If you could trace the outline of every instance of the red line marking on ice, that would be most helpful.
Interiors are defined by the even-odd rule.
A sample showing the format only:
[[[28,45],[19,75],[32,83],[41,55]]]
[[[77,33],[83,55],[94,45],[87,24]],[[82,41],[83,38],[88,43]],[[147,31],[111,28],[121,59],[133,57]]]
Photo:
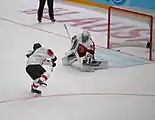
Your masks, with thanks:
[[[73,94],[62,94],[48,95],[38,96],[24,97],[26,98],[22,97],[24,98],[19,98],[4,100],[0,101],[0,104],[3,104],[13,102],[23,101],[31,99],[42,98],[46,98],[61,97],[68,97],[83,96],[124,96],[139,97],[155,97],[155,95],[151,94],[153,95],[149,94],[141,94],[127,93],[77,93]]]

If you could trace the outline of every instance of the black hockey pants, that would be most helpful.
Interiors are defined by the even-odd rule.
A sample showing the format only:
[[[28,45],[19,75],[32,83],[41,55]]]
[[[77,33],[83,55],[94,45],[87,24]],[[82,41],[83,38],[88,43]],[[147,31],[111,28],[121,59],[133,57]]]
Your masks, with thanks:
[[[43,73],[47,71],[40,65],[38,64],[34,65],[36,64],[32,65],[28,65],[26,68],[26,71],[33,80],[37,80],[35,79],[40,78]]]
[[[39,4],[38,13],[38,20],[42,20],[44,7],[46,2],[46,0],[39,0]],[[48,9],[49,15],[49,17],[51,20],[54,19],[54,14],[53,5],[54,1],[52,0],[47,0]]]

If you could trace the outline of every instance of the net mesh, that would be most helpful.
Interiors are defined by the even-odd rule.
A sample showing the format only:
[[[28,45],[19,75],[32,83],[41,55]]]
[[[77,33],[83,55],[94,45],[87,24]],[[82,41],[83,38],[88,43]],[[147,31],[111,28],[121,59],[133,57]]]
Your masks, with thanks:
[[[111,7],[109,10],[109,16],[108,20],[109,24],[109,29],[111,30],[108,30],[109,34],[108,41],[108,47],[112,49],[116,48],[118,49],[119,48],[129,53],[134,54],[137,56],[152,60],[155,59],[154,55],[155,45],[155,20],[154,18],[155,12],[150,10],[140,8],[136,7],[131,7],[125,6],[127,7]],[[113,26],[112,23],[117,23],[117,25]],[[117,29],[117,31],[113,31],[117,28],[121,28],[123,29]],[[122,25],[124,25],[124,30],[121,26]],[[148,43],[150,43],[150,46],[148,46]]]

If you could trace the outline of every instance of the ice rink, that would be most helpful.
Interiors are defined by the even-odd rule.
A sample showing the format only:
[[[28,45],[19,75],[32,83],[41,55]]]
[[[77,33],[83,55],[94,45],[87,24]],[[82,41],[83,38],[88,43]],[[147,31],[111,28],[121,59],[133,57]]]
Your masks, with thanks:
[[[5,120],[81,120],[155,120],[155,63],[150,63],[148,60],[134,57],[122,57],[123,61],[119,61],[116,58],[122,53],[115,52],[110,54],[116,56],[116,57],[112,58],[108,56],[108,59],[113,60],[110,64],[110,68],[106,70],[99,70],[92,73],[83,73],[76,68],[66,67],[62,66],[61,59],[70,46],[70,42],[64,29],[63,25],[67,23],[71,35],[81,32],[83,28],[91,31],[93,39],[94,39],[98,47],[97,58],[105,57],[106,35],[105,29],[101,30],[104,25],[97,29],[99,25],[94,29],[90,29],[94,25],[96,24],[91,21],[80,22],[79,18],[90,20],[95,17],[95,21],[101,22],[107,17],[107,13],[101,13],[70,5],[59,3],[55,4],[57,23],[51,23],[45,15],[42,24],[37,23],[36,18],[37,0],[29,0],[3,1],[1,0],[0,9],[0,33],[1,37],[0,52],[1,55],[0,60],[1,71],[0,98],[0,119]],[[48,81],[48,85],[47,88],[43,89],[43,95],[37,98],[33,98],[30,92],[30,86],[32,81],[25,71],[25,67],[27,59],[25,55],[35,42],[40,42],[44,46],[48,48],[52,48],[55,53],[58,57],[57,65]],[[66,8],[69,13],[64,13]],[[126,59],[127,63],[124,62]],[[77,15],[76,13],[81,13]],[[91,27],[89,25],[91,23]]]

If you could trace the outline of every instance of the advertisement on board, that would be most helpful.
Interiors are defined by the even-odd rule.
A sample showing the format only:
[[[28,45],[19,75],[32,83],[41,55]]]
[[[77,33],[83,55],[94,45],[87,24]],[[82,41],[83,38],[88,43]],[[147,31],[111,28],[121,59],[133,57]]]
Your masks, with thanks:
[[[113,6],[132,6],[144,8],[148,9],[155,10],[155,0],[66,0],[68,1],[79,2],[84,3],[88,3],[90,6],[90,4],[94,5],[96,3],[104,5]]]

